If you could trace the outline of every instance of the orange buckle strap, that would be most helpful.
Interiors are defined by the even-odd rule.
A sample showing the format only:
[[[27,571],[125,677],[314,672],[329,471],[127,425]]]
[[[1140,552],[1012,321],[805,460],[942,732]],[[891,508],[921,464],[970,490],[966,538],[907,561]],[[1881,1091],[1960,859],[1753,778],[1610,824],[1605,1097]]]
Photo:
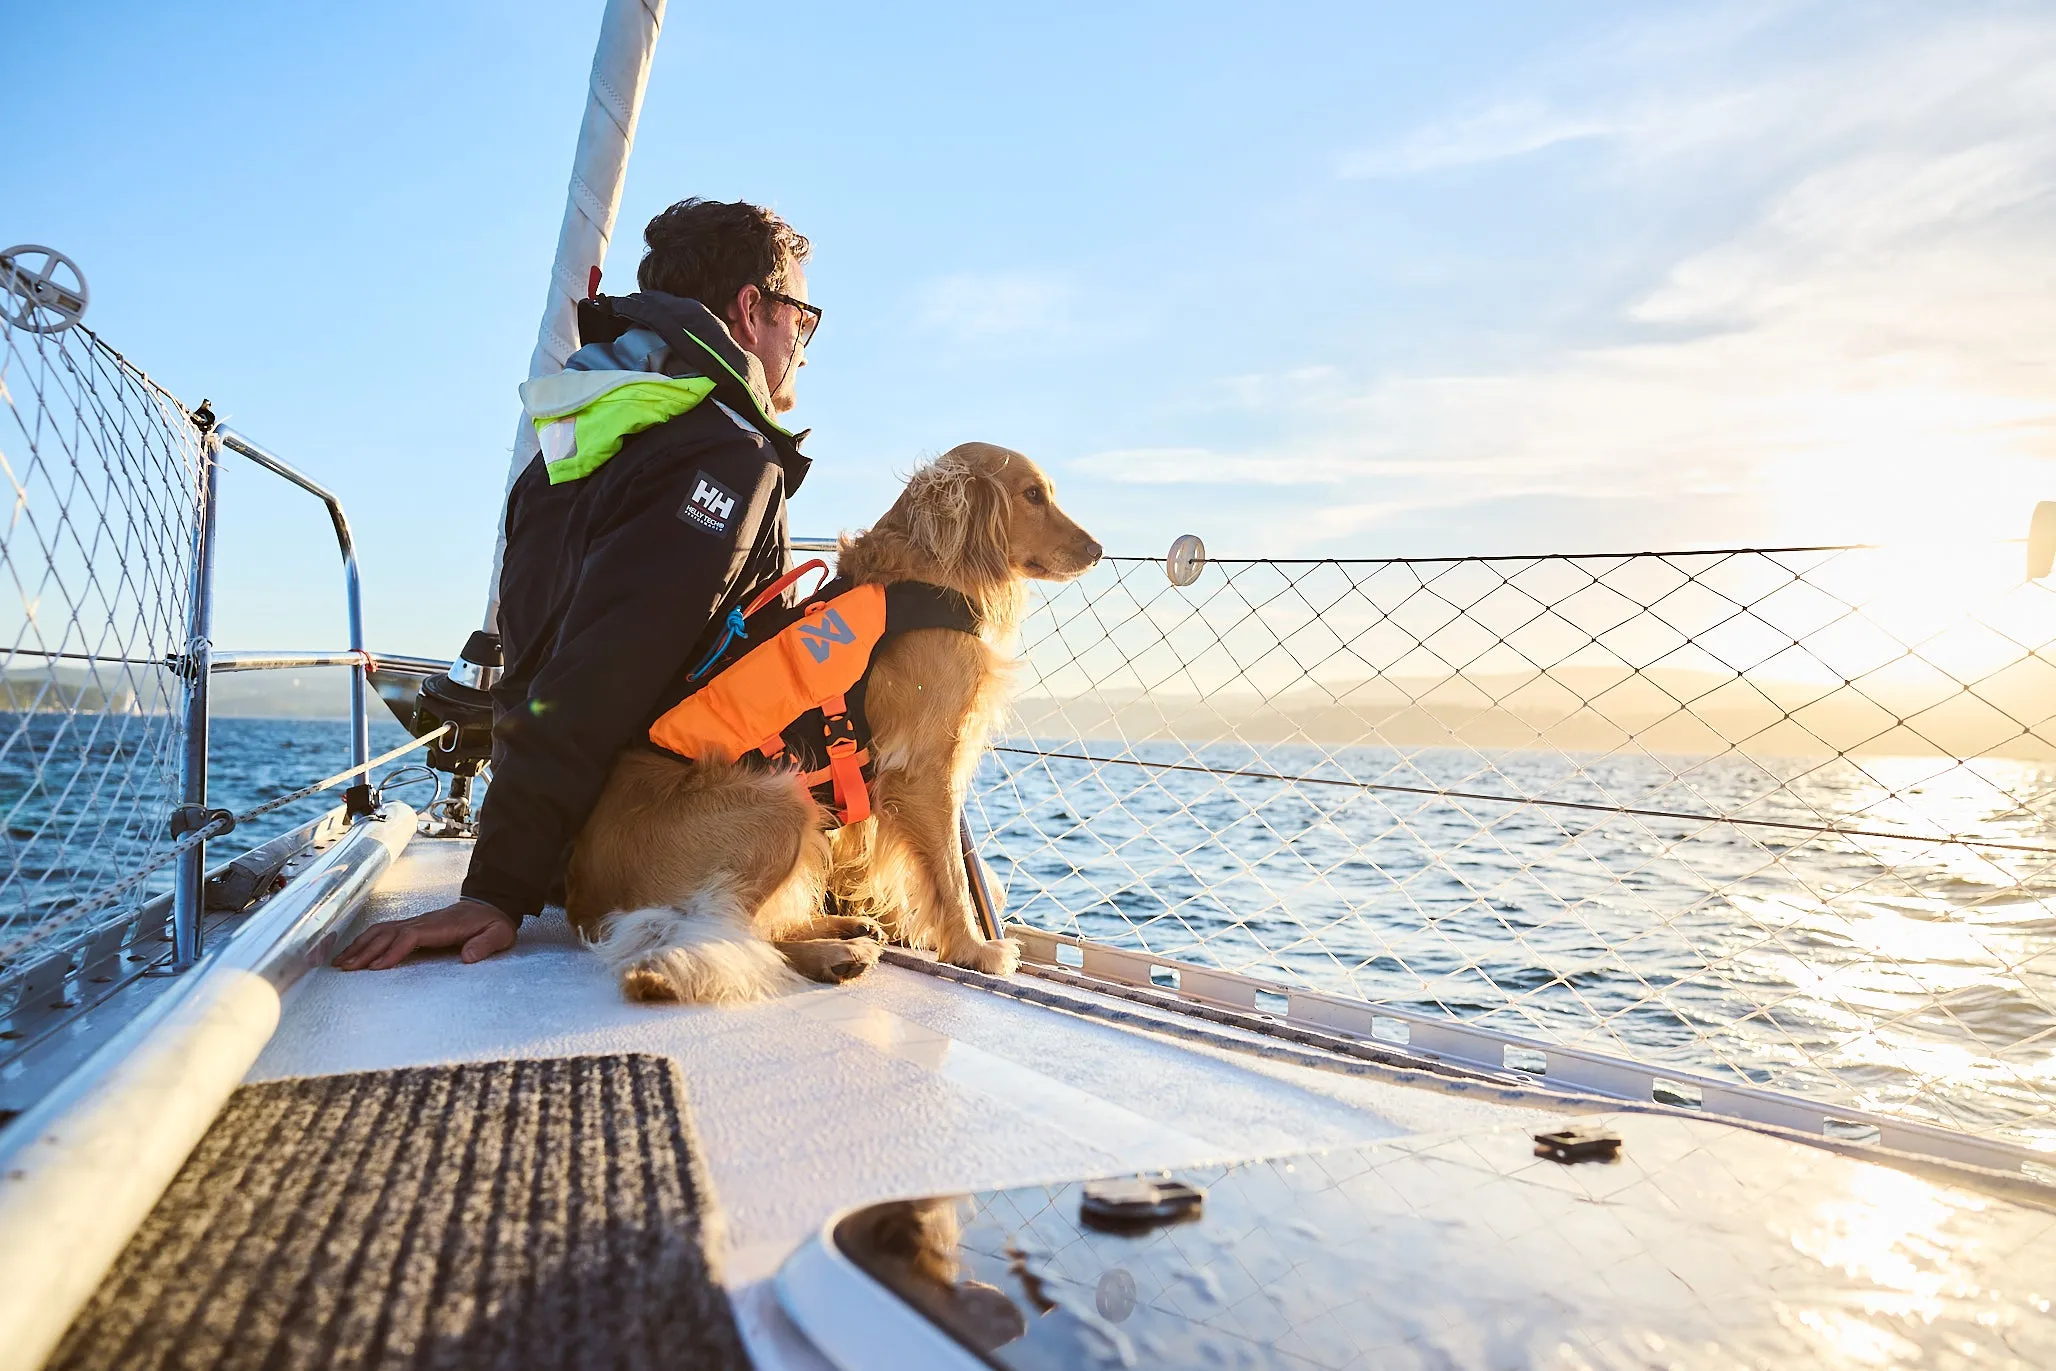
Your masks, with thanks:
[[[832,766],[825,766],[821,769],[801,773],[802,782],[811,790],[832,780]],[[859,749],[853,756],[860,768],[870,764],[871,758],[868,751]]]
[[[844,825],[860,822],[871,815],[870,797],[862,773],[864,759],[860,752],[854,721],[849,716],[846,695],[838,694],[821,702],[829,761],[827,769],[838,816]]]
[[[853,744],[839,744],[831,750],[828,769],[833,786],[833,794],[838,815],[844,824],[855,824],[869,818],[872,812],[868,789],[862,773],[862,760]]]

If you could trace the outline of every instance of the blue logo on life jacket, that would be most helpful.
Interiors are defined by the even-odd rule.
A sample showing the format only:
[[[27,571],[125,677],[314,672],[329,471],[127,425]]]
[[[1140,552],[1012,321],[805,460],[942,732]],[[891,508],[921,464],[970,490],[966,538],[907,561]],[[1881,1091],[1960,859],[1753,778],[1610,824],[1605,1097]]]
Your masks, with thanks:
[[[813,661],[817,664],[825,663],[834,645],[854,643],[855,633],[835,609],[828,607],[819,625],[801,624],[798,629],[799,635]]]

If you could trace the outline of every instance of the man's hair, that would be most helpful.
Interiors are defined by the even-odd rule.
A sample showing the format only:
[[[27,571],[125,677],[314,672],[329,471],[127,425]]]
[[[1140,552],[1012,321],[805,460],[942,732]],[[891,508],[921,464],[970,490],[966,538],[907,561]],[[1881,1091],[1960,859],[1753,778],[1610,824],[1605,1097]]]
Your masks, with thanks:
[[[745,202],[720,202],[688,197],[668,207],[649,222],[644,234],[646,249],[636,275],[640,288],[696,299],[721,319],[741,288],[747,285],[783,292],[790,286],[793,267],[809,258],[811,244],[774,212]]]

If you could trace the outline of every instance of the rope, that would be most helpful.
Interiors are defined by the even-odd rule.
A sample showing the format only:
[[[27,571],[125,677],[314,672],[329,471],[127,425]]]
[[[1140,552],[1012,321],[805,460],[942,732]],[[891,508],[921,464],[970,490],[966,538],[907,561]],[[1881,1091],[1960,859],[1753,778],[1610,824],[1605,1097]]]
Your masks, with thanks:
[[[723,622],[723,635],[688,677],[688,681],[698,680],[710,670],[735,639],[748,637],[746,620],[743,610],[739,606],[730,608]]]
[[[1330,778],[1320,778],[1241,768],[1223,768],[1042,750],[995,744],[992,751],[1105,765],[1122,765],[1156,770],[1397,793],[1433,798],[1565,809],[1708,824],[1720,824],[1775,829],[1818,836],[1864,837],[1906,842],[1959,845],[2056,857],[2056,847],[2006,842],[1969,836],[1921,834],[1826,825],[1810,825],[1787,821],[1542,798]]]
[[[361,764],[268,801],[226,822],[225,832],[237,824],[270,813],[300,799],[330,788],[343,781],[367,772],[394,759],[425,746],[453,730],[454,725],[444,724],[438,728]]]
[[[50,934],[116,904],[151,875],[175,861],[187,851],[248,822],[352,778],[407,753],[428,745],[453,727],[447,724],[366,762],[263,803],[239,815],[218,817],[181,837],[173,845],[92,898],[66,908],[43,921],[24,929],[0,945],[0,964],[4,964],[25,948],[33,947]]]
[[[827,563],[816,557],[788,571],[760,592],[745,606],[732,606],[724,619],[722,637],[688,676],[688,681],[700,680],[718,662],[737,638],[748,640],[747,620],[810,571],[820,570],[824,579],[815,587],[815,594],[829,581]]]

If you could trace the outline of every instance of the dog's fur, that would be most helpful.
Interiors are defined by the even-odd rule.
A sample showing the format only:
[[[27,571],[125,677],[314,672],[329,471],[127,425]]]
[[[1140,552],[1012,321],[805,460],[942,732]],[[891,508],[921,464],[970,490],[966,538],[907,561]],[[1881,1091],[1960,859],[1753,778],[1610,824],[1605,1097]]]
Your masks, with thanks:
[[[965,444],[917,470],[889,513],[867,532],[841,540],[838,570],[859,584],[925,581],[965,594],[983,626],[976,637],[945,628],[896,635],[876,654],[866,698],[875,771],[872,818],[828,834],[826,817],[795,774],[723,758],[689,762],[642,747],[624,751],[573,850],[567,876],[567,907],[575,927],[620,976],[629,998],[715,1004],[755,1000],[809,980],[843,982],[875,965],[883,937],[896,936],[959,966],[1005,975],[1019,962],[1016,943],[983,938],[976,924],[958,842],[958,817],[967,782],[1004,696],[1005,664],[1000,648],[1018,627],[1027,579],[1069,580],[1098,562],[1101,547],[1056,506],[1047,478],[1022,454],[986,444]],[[824,896],[832,891],[848,915],[824,915]]]

